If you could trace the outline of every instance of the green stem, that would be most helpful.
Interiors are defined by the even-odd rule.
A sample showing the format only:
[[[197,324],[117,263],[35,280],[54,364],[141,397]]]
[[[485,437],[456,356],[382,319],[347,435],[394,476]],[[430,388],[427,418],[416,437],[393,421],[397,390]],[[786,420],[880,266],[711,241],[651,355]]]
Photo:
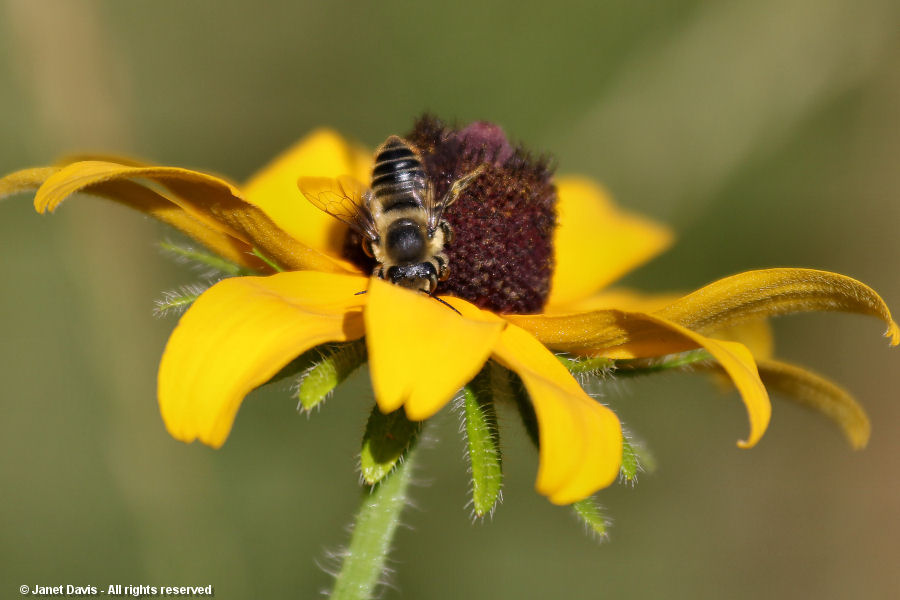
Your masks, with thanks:
[[[330,598],[334,600],[367,600],[373,597],[385,571],[385,565],[395,531],[400,522],[400,515],[407,502],[407,494],[416,448],[412,447],[396,468],[373,487],[366,486],[366,492],[357,515],[350,543]]]
[[[705,350],[699,349],[672,355],[662,360],[650,361],[643,359],[619,360],[615,362],[616,368],[615,375],[623,377],[643,375],[666,370],[690,366],[702,362],[712,361],[715,359]]]

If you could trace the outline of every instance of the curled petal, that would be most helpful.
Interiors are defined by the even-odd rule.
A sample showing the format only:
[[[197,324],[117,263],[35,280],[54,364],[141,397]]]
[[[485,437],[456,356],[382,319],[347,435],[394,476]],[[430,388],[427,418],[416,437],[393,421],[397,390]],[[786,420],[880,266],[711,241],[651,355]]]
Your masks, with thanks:
[[[900,329],[893,320],[886,305],[876,292],[864,284],[849,277],[825,271],[793,268],[779,268],[746,272],[716,281],[672,303],[655,314],[695,331],[705,332],[729,326],[749,318],[756,318],[804,311],[840,311],[857,313],[877,317],[889,325],[885,336],[891,339],[891,346],[900,343]]]
[[[519,327],[510,324],[502,333],[493,353],[500,363],[518,374],[527,390],[535,411],[539,428],[540,462],[536,484],[536,490],[557,504],[571,504],[612,483],[618,475],[622,457],[622,434],[619,420],[613,412],[588,396],[556,357],[531,335]]]
[[[312,205],[297,190],[297,181],[300,176],[335,178],[342,175],[350,175],[360,181],[371,181],[372,153],[348,143],[335,132],[323,128],[310,134],[284,152],[250,179],[244,187],[246,198],[267,213],[277,225],[295,239],[307,246],[332,257],[340,257],[347,229],[345,225]]]
[[[218,448],[227,438],[240,405],[247,393],[264,383],[302,352],[325,342],[353,340],[363,336],[362,297],[354,295],[366,283],[363,277],[301,271],[281,273],[267,277],[239,277],[223,280],[204,292],[182,318],[169,340],[161,361],[158,379],[159,404],[164,422],[172,436],[187,443],[196,439]]]
[[[750,427],[748,439],[737,441],[740,448],[752,448],[763,435],[771,418],[771,406],[767,391],[761,380],[752,354],[746,347],[739,343],[708,338],[684,328],[683,333],[696,341],[698,345],[710,352],[731,379],[737,388],[747,411]]]
[[[41,186],[46,179],[58,171],[59,167],[39,167],[20,170],[5,176],[0,180],[0,198],[17,193],[36,190]]]
[[[561,177],[557,181],[558,196],[557,213],[558,224],[554,240],[555,265],[548,306],[565,305],[589,296],[655,256],[669,246],[673,238],[670,229],[644,218],[622,211],[613,204],[606,192],[595,183],[585,178]]]
[[[568,352],[620,359],[653,357],[703,347],[713,355],[738,388],[747,410],[750,423],[750,436],[737,444],[742,447],[751,447],[761,438],[768,424],[771,412],[768,396],[758,374],[752,354],[741,343],[711,339],[677,324],[654,315],[607,310],[569,315],[508,315],[506,318],[526,329],[551,348]]]
[[[500,319],[476,320],[462,316],[428,296],[373,278],[370,282],[366,301],[365,316],[366,336],[372,382],[378,404],[382,412],[389,413],[404,405],[408,418],[422,421],[436,413],[468,382],[476,375],[486,361],[504,325]],[[469,304],[453,298],[454,305],[463,306]]]
[[[651,312],[661,309],[679,299],[685,294],[679,293],[663,293],[651,294],[627,288],[611,288],[582,299],[563,305],[548,306],[544,313],[567,314],[600,310],[614,309],[629,312]]]
[[[157,191],[128,180],[114,180],[91,187],[90,193],[129,206],[177,229],[201,243],[217,254],[237,264],[261,273],[272,272],[272,268],[253,253],[253,247],[240,239],[210,226],[182,209],[162,191]]]
[[[756,359],[758,364],[761,359],[770,359],[774,354],[774,337],[771,325],[768,320],[763,318],[742,321],[723,329],[708,332],[709,336],[718,339],[739,342],[748,348]]]
[[[298,269],[311,269],[328,272],[341,272],[345,269],[325,255],[300,243],[281,230],[263,211],[244,200],[239,190],[227,181],[204,173],[173,167],[135,167],[103,161],[83,161],[67,165],[47,178],[36,194],[35,207],[38,212],[52,211],[69,196],[80,191],[92,192],[94,187],[106,186],[110,190],[113,183],[125,181],[141,184],[145,181],[164,187],[169,192],[159,194],[185,211],[190,217],[211,229],[237,239],[250,247],[258,248],[266,255],[287,268]],[[109,198],[136,207],[139,203],[126,196],[107,194]],[[136,186],[128,186],[125,191],[134,191]]]
[[[755,445],[767,429],[771,416],[771,406],[767,391],[761,380],[753,355],[743,344],[731,341],[719,340],[707,337],[676,324],[657,317],[646,315],[647,318],[655,320],[659,325],[666,327],[692,341],[698,347],[706,349],[716,360],[732,381],[738,390],[747,412],[750,426],[749,438],[737,442],[740,448],[749,448]]]
[[[265,272],[268,268],[263,262],[251,254],[252,248],[243,242],[208,226],[187,214],[179,207],[160,193],[130,181],[112,181],[95,185],[89,189],[92,194],[114,200],[145,213],[182,231],[222,256],[240,265]],[[0,179],[0,197],[26,191],[34,191],[41,187],[48,178],[58,172],[62,167],[27,168]]]
[[[59,168],[76,162],[91,161],[111,162],[126,166],[139,167],[145,167],[152,166],[155,164],[130,156],[126,156],[119,154],[91,153],[73,153],[64,155],[56,161],[55,166]]]
[[[758,361],[760,377],[769,390],[783,393],[786,397],[823,414],[839,426],[854,450],[866,447],[870,433],[870,422],[864,410],[847,391],[830,381],[808,370],[783,362],[771,360]]]
[[[269,266],[252,254],[252,247],[239,239],[225,233],[220,229],[211,227],[186,212],[160,190],[154,190],[132,181],[124,180],[113,180],[92,185],[89,189],[91,194],[113,200],[149,215],[187,234],[221,256],[239,265],[262,272],[270,271]],[[60,171],[61,167],[27,169],[11,174],[0,180],[0,197],[18,192],[37,190],[53,175]]]
[[[581,355],[595,355],[618,359],[642,358],[660,356],[696,348],[696,344],[677,331],[644,313],[608,309],[568,314],[506,315],[507,319],[531,333],[541,342],[551,349]]]

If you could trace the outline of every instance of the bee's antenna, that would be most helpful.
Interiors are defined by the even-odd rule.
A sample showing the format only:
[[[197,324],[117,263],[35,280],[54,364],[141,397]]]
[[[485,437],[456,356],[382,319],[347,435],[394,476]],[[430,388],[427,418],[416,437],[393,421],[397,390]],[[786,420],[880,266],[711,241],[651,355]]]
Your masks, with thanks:
[[[454,307],[439,297],[435,296],[432,295],[431,297],[448,307],[455,312],[461,316],[462,316],[460,312]]]
[[[462,316],[460,312],[454,307],[439,297],[429,294],[428,295],[432,298],[446,306],[461,316]],[[356,296],[366,294],[368,290],[363,290],[354,294]],[[427,293],[424,290],[423,293]]]

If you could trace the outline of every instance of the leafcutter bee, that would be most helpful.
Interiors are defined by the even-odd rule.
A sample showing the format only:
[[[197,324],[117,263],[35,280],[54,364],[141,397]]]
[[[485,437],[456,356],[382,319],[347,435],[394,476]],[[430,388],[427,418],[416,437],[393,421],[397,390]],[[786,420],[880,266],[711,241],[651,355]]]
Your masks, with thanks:
[[[363,251],[378,262],[373,275],[397,285],[431,294],[435,292],[439,282],[448,279],[450,266],[443,248],[452,241],[453,232],[442,213],[481,172],[481,167],[456,180],[442,198],[436,200],[433,186],[425,174],[421,153],[412,143],[397,136],[391,136],[376,150],[370,189],[347,174],[338,178],[302,177],[297,181],[302,194],[316,207],[345,223],[361,235]]]

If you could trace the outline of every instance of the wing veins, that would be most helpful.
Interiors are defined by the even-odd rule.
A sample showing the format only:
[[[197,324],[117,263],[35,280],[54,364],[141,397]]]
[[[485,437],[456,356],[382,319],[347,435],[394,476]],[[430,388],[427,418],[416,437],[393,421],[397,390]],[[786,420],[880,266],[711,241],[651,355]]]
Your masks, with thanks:
[[[338,179],[322,178],[301,178],[298,183],[302,194],[317,208],[346,224],[360,234],[373,241],[377,240],[379,236],[373,219],[367,205],[371,192],[361,184],[348,176],[342,176]]]

